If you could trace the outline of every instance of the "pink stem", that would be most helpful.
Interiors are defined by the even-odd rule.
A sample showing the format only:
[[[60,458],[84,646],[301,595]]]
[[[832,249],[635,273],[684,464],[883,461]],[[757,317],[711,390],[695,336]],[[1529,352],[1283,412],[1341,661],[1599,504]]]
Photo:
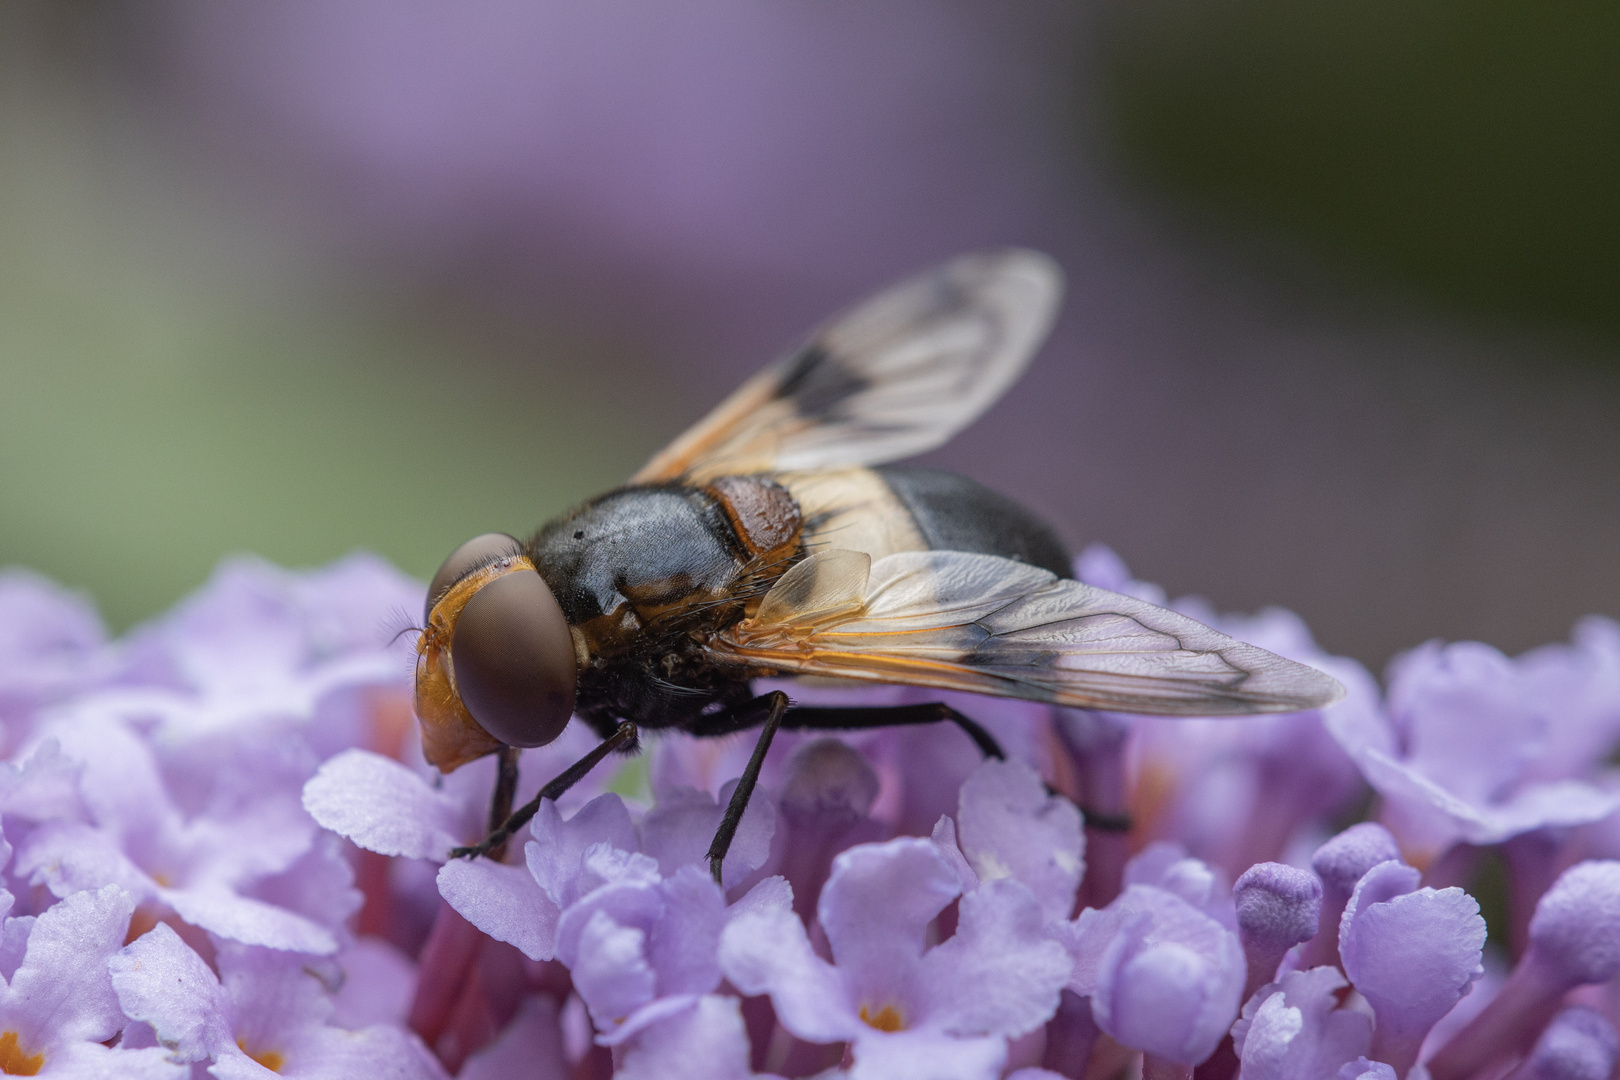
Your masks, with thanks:
[[[1081,997],[1069,990],[1063,990],[1056,1014],[1046,1026],[1046,1044],[1043,1052],[1042,1067],[1075,1080],[1084,1078],[1100,1031],[1093,1019],[1090,997]]]
[[[1192,1080],[1195,1067],[1170,1061],[1151,1054],[1144,1054],[1142,1076],[1143,1080]]]
[[[1499,1057],[1526,1053],[1561,1005],[1563,995],[1571,988],[1566,981],[1557,979],[1532,949],[1504,983],[1495,998],[1461,1030],[1454,1035],[1427,1064],[1431,1080],[1468,1080]]]

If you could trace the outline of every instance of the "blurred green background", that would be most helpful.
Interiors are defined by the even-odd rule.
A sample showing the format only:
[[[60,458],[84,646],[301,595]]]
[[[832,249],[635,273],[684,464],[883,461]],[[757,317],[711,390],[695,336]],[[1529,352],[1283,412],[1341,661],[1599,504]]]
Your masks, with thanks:
[[[1112,124],[1129,166],[1190,214],[1263,243],[1308,252],[1360,287],[1397,291],[1462,319],[1558,325],[1603,337],[1607,360],[1620,333],[1620,6],[1588,0],[1548,4],[1514,0],[1367,0],[1346,5],[1293,0],[1133,0],[1113,8],[1107,54]]]
[[[1429,636],[1480,637],[1514,650],[1559,636],[1585,611],[1620,613],[1620,364],[1620,9],[1599,3],[1175,0],[1020,5],[713,0],[679,14],[645,0],[596,5],[158,2],[18,2],[0,14],[0,564],[27,564],[89,593],[119,629],[172,604],[232,551],[308,566],[366,547],[424,579],[461,539],[488,528],[520,532],[618,480],[748,373],[832,311],[897,275],[971,247],[1020,242],[1052,251],[1071,273],[1070,307],[1047,354],[995,412],[931,461],[988,481],[1051,516],[1073,544],[1112,543],[1141,575],[1233,608],[1295,607],[1329,647],[1374,663]]]

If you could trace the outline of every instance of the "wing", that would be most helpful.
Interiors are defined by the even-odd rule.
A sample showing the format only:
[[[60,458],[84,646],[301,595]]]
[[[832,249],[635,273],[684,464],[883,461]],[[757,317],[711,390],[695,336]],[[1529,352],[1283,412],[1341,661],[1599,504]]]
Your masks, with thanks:
[[[1323,706],[1343,696],[1343,688],[1327,674],[1229,637],[1173,611],[994,556],[944,551],[903,552],[872,561],[863,553],[832,549],[809,557],[784,575],[765,597],[755,616],[725,631],[710,646],[716,658],[761,670],[933,687],[1126,712],[1198,716],[1298,711]]]
[[[1050,328],[1062,291],[1062,274],[1051,259],[1033,251],[1012,249],[962,256],[889,289],[833,320],[796,352],[759,373],[635,474],[632,484],[678,479],[699,484],[720,475],[872,464],[917,454],[942,444],[991,405],[1020,374]]]

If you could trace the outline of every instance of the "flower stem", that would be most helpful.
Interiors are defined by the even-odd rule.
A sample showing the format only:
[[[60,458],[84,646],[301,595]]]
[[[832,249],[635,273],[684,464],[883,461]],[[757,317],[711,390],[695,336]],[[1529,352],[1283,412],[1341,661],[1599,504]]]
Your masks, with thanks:
[[[1144,1054],[1142,1076],[1143,1080],[1192,1080],[1194,1073],[1194,1067],[1167,1060],[1152,1054]]]

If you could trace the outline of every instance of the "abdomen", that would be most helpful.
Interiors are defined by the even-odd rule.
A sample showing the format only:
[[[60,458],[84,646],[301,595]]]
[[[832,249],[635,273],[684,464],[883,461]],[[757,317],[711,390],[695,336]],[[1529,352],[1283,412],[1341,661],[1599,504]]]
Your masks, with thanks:
[[[928,549],[961,551],[995,555],[1040,567],[1062,578],[1072,577],[1072,560],[1064,544],[1046,523],[1012,500],[964,476],[942,470],[913,467],[887,466],[874,469],[906,508]]]
[[[995,555],[1030,563],[1065,578],[1072,577],[1069,553],[1050,527],[1019,504],[966,477],[941,470],[897,466],[786,474],[779,477],[800,505],[804,523],[804,551],[813,552],[827,547],[863,551],[876,559],[901,551],[953,550]]]

